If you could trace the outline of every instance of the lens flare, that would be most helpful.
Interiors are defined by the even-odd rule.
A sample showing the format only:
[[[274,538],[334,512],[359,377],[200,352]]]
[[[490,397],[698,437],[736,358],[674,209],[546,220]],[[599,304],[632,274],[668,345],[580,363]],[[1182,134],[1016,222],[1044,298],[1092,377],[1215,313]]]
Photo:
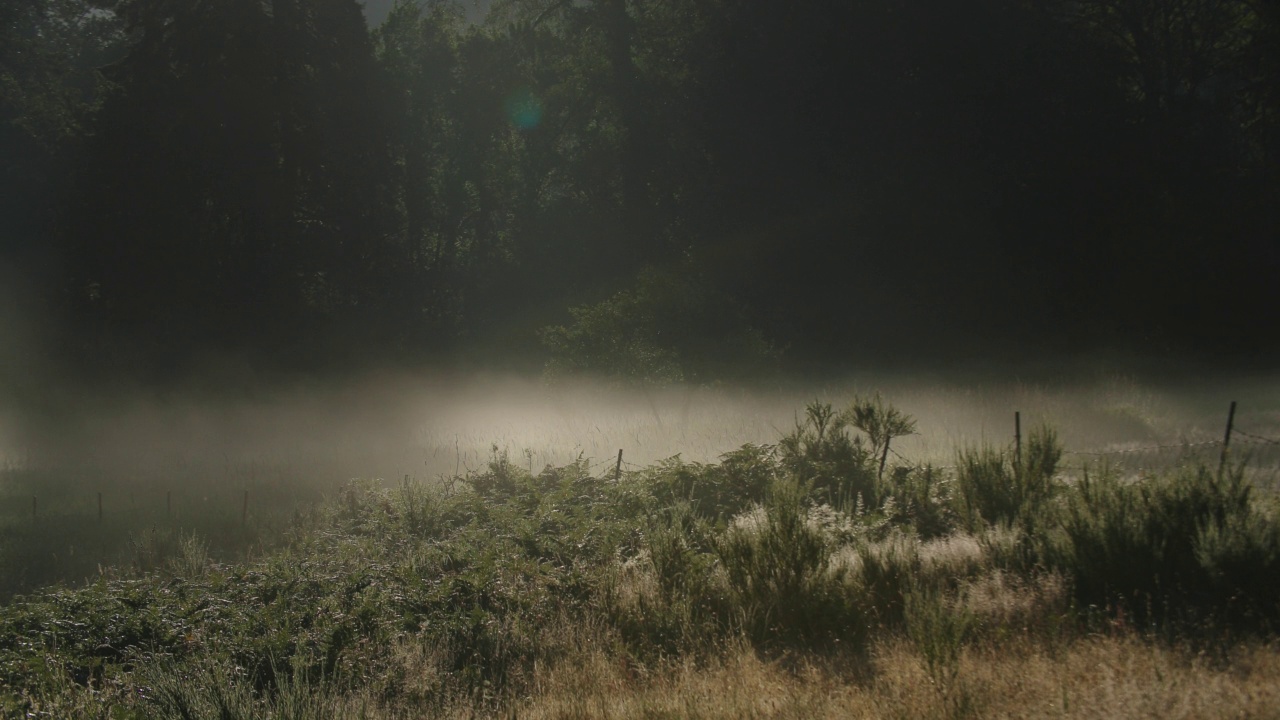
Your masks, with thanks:
[[[522,88],[507,97],[505,104],[506,113],[510,121],[521,130],[531,130],[537,127],[541,120],[543,112],[542,103],[529,88]]]

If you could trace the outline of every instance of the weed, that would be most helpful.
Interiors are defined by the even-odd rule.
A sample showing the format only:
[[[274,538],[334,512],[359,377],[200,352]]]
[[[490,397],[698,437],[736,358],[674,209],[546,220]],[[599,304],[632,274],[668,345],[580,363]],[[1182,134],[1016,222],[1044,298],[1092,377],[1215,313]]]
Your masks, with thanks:
[[[867,503],[878,506],[879,500],[871,452],[861,437],[848,434],[849,420],[844,414],[835,412],[829,404],[814,401],[806,407],[804,422],[797,422],[795,429],[780,440],[778,445],[781,467],[790,476],[804,482],[811,492],[832,505],[851,505],[860,497]]]
[[[205,571],[208,565],[208,543],[193,531],[188,533],[180,533],[177,542],[177,548],[174,556],[170,558],[168,562],[170,570],[177,576],[190,580],[201,576]]]

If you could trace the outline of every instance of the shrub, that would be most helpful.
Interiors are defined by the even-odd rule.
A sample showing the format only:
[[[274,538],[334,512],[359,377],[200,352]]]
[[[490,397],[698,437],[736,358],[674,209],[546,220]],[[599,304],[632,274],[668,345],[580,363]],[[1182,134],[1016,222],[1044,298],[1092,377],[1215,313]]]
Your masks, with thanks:
[[[1280,595],[1276,580],[1280,575],[1280,525],[1254,511],[1237,511],[1204,524],[1195,537],[1196,559],[1208,582],[1210,595],[1226,605],[1220,609],[1223,622],[1274,632],[1276,619],[1280,619]]]
[[[729,624],[723,593],[717,591],[713,576],[715,557],[708,547],[713,541],[705,522],[694,514],[689,504],[682,501],[652,516],[645,525],[643,553],[616,567],[604,592],[610,622],[617,627],[634,652],[642,657],[671,655],[686,652],[696,653],[710,647]]]
[[[500,449],[496,444],[491,447],[491,457],[486,471],[469,474],[466,479],[478,494],[491,499],[504,499],[515,493],[522,481],[527,481],[528,473],[510,460],[509,451],[504,448]]]
[[[964,607],[954,602],[938,589],[924,586],[914,587],[905,597],[904,610],[907,635],[925,660],[926,668],[935,685],[946,692],[950,689],[959,671],[960,652],[977,622],[974,615]]]
[[[175,555],[169,559],[169,569],[177,576],[188,580],[196,578],[204,573],[209,564],[208,551],[208,543],[194,532],[184,533],[180,531]]]
[[[701,522],[692,512],[688,503],[679,503],[659,515],[657,520],[650,523],[646,535],[646,544],[659,588],[664,598],[669,601],[680,595],[700,594],[699,590],[705,585],[711,559],[702,546],[707,532]]]
[[[844,413],[835,413],[830,404],[814,402],[807,406],[804,420],[796,423],[795,429],[779,441],[778,448],[781,467],[791,476],[808,485],[811,493],[830,504],[852,506],[860,496],[867,505],[877,507],[879,503],[874,465],[871,454],[862,438],[850,435],[847,430],[850,426],[849,418]]]
[[[770,484],[778,477],[779,469],[775,451],[772,446],[747,444],[738,449],[722,455],[720,464],[687,463],[675,458],[660,463],[656,468],[644,472],[643,477],[657,503],[663,507],[679,503],[688,503],[693,513],[702,518],[719,521],[736,516],[763,502]]]
[[[923,467],[896,467],[883,484],[881,492],[886,496],[885,506],[889,506],[891,500],[895,515],[891,518],[896,524],[911,525],[923,540],[944,536],[954,531],[957,521],[952,495],[952,484],[934,467],[927,465]]]
[[[882,478],[891,441],[897,437],[913,434],[916,426],[914,419],[890,406],[885,406],[878,394],[872,399],[857,398],[842,416],[852,425],[866,434],[870,447],[872,461],[878,458],[877,479]]]
[[[549,355],[545,373],[550,380],[569,378],[585,373],[607,377],[619,383],[643,388],[659,387],[679,382],[699,384],[767,375],[775,369],[780,352],[750,323],[740,303],[695,275],[682,271],[640,271],[633,286],[593,305],[569,308],[572,321],[569,325],[544,327],[539,336]]]
[[[839,640],[859,636],[862,625],[837,573],[830,571],[831,548],[822,529],[809,521],[805,487],[795,481],[778,481],[771,487],[763,511],[740,517],[719,538],[716,550],[727,576],[735,606],[745,630],[754,641],[767,645],[783,642]]]
[[[1019,523],[1030,525],[1040,520],[1056,488],[1054,477],[1062,451],[1055,432],[1046,426],[1031,433],[1021,461],[1010,458],[1008,453],[989,447],[962,450],[957,461],[957,509],[968,530],[976,534],[989,526]]]
[[[857,583],[863,604],[878,626],[886,628],[900,627],[904,621],[906,596],[916,588],[916,579],[922,575],[923,567],[918,538],[897,531],[882,541],[874,543],[864,542],[857,547],[858,567]]]
[[[1256,511],[1250,500],[1251,488],[1239,467],[1220,476],[1201,466],[1182,470],[1170,476],[1125,483],[1112,474],[1086,475],[1071,496],[1063,531],[1052,551],[1053,561],[1073,576],[1076,601],[1083,607],[1106,608],[1117,607],[1141,625],[1191,627],[1211,623],[1259,627],[1275,621],[1280,594],[1273,580],[1280,567],[1280,530]]]

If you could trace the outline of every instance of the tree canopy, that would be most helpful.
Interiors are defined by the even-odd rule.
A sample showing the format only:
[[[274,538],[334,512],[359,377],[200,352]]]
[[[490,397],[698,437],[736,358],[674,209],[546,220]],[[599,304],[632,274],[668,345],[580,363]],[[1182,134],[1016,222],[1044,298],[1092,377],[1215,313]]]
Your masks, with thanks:
[[[5,264],[39,269],[31,283],[63,332],[55,353],[80,369],[152,376],[179,374],[217,353],[283,369],[464,357],[535,366],[545,361],[712,382],[781,349],[797,362],[885,362],[939,351],[975,355],[1012,345],[1025,354],[1105,347],[1251,357],[1275,349],[1280,103],[1280,4],[1270,0],[827,1],[701,0],[497,0],[478,24],[461,3],[398,1],[380,26],[367,28],[357,0],[18,0],[0,10],[0,132]]]

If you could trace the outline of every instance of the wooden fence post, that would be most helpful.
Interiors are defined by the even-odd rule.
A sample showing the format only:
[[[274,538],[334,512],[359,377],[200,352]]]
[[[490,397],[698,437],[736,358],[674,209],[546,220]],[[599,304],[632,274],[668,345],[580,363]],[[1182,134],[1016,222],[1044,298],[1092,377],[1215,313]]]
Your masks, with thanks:
[[[1022,441],[1020,419],[1020,412],[1015,410],[1015,474],[1020,474],[1022,463],[1022,455],[1021,451]]]
[[[623,454],[623,449],[619,449],[618,454],[617,461],[615,469],[615,482],[620,480],[621,469]]]
[[[1228,455],[1229,444],[1233,428],[1234,415],[1237,407],[1237,402],[1233,400],[1230,405],[1229,411],[1220,458],[1219,475],[1220,477],[1224,471]]]

